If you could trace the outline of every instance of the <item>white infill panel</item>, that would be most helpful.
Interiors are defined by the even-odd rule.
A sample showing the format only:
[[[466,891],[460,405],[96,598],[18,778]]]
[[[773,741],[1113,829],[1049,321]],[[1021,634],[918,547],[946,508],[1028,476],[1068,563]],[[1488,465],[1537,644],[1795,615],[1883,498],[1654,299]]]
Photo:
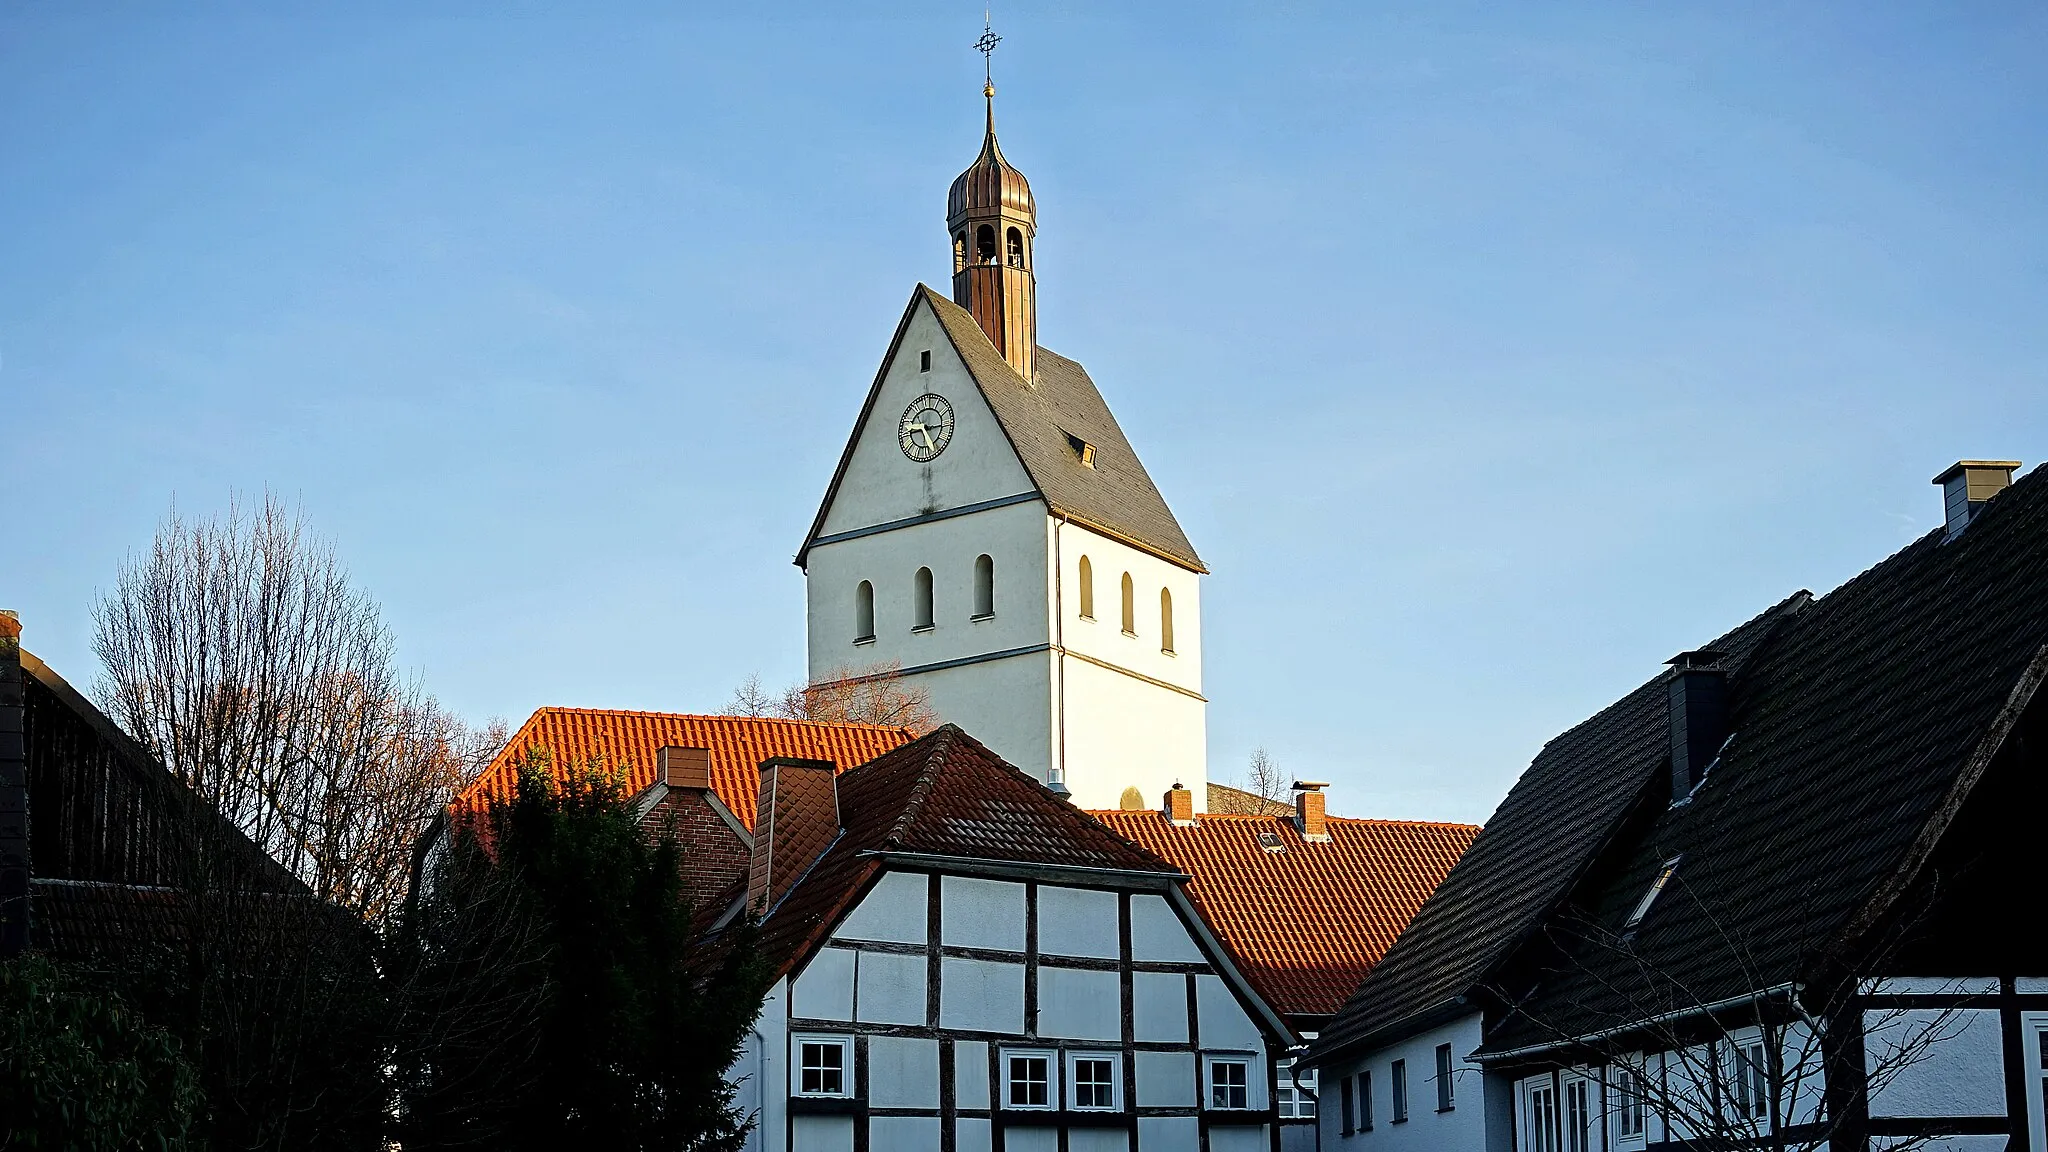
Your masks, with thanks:
[[[1196,963],[1203,962],[1205,958],[1164,897],[1148,894],[1138,894],[1131,897],[1132,945],[1133,960],[1142,961]]]
[[[1138,1121],[1138,1152],[1187,1152],[1200,1147],[1199,1120],[1194,1117],[1141,1117]]]
[[[791,1152],[853,1152],[853,1117],[827,1116],[799,1116],[792,1119],[792,1141]]]
[[[943,944],[952,946],[1021,951],[1025,948],[1026,905],[1024,884],[965,877],[943,876],[941,882]]]
[[[919,955],[866,952],[860,955],[857,967],[857,1019],[863,1022],[897,1024],[923,1024],[926,1020],[926,984],[927,958]]]
[[[940,1023],[943,1028],[1023,1035],[1024,971],[1023,965],[946,957],[942,962],[942,977]]]
[[[1069,969],[1041,966],[1038,970],[1038,1032],[1039,1036],[1117,1042],[1121,1041],[1121,1019],[1119,978],[1117,972]]]
[[[1269,1138],[1265,1127],[1211,1127],[1209,1134],[1209,1152],[1266,1152],[1269,1147]]]
[[[1867,1074],[1877,1085],[1868,1104],[1872,1117],[1933,1117],[2007,1115],[2000,1016],[1996,1009],[1962,1009],[1890,1010],[1874,1009],[1865,1011],[1865,1057]]]
[[[1135,1054],[1135,1102],[1140,1107],[1193,1107],[1197,1102],[1196,1065],[1192,1052],[1150,1052],[1142,1051]]]
[[[972,1110],[988,1108],[990,1068],[987,1043],[974,1041],[957,1041],[954,1046],[955,1086],[956,1108]]]
[[[1120,1129],[1088,1128],[1076,1128],[1068,1130],[1068,1152],[1130,1152],[1129,1133]]]
[[[940,1152],[941,1120],[937,1117],[874,1116],[869,1119],[869,1145],[871,1149],[893,1152]]]
[[[939,1108],[939,1046],[937,1040],[916,1038],[873,1037],[868,1040],[868,1094],[870,1105],[879,1108],[929,1108],[935,1110]]]
[[[796,1019],[851,1020],[853,1011],[855,953],[846,949],[826,948],[819,951],[797,979],[792,992],[791,1013]]]
[[[927,940],[929,878],[923,873],[886,873],[833,933],[835,939],[921,944]]]
[[[1010,1127],[1005,1130],[1005,1152],[1058,1152],[1058,1140],[1059,1130],[1055,1128],[1026,1128]]]
[[[1112,959],[1119,957],[1118,897],[1114,892],[1046,886],[1040,886],[1037,897],[1038,929],[1038,949],[1041,954]]]
[[[1262,1039],[1258,1030],[1221,978],[1211,975],[1197,975],[1195,981],[1200,1045],[1206,1049],[1235,1049],[1258,1050]]]
[[[956,1121],[956,1152],[992,1152],[992,1121],[981,1118],[962,1118]]]
[[[1133,1001],[1134,1039],[1141,1042],[1185,1042],[1189,1041],[1188,976],[1178,973],[1133,972]]]

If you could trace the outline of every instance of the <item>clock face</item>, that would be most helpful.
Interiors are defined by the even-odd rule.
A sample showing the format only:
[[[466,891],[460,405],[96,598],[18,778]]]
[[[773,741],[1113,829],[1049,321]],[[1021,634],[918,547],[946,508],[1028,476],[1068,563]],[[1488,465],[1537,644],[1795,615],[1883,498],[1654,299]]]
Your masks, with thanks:
[[[944,451],[952,437],[955,418],[953,408],[945,398],[934,393],[928,393],[917,398],[906,408],[899,424],[899,445],[906,456],[917,462],[929,462]]]

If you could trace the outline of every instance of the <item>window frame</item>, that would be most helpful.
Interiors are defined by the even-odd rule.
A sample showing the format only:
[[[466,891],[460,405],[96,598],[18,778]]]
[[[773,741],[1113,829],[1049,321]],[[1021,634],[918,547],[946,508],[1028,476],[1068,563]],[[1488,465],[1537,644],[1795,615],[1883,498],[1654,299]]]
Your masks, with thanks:
[[[1319,1078],[1317,1069],[1311,1068],[1296,1073],[1294,1059],[1285,1059],[1277,1065],[1280,1077],[1273,1090],[1275,1112],[1281,1120],[1304,1120],[1317,1118],[1319,1110]],[[1286,1093],[1288,1102],[1282,1105],[1281,1093]]]
[[[2048,1115],[2043,1112],[2048,1106],[2048,1012],[2021,1012],[2019,1025],[2023,1062],[2026,1072],[2026,1099],[2031,1138],[2030,1148],[2048,1149]]]
[[[1435,1110],[1438,1114],[1455,1110],[1454,1061],[1451,1044],[1445,1043],[1435,1046],[1435,1079],[1437,1083],[1437,1105]]]
[[[1618,1152],[1635,1152],[1646,1147],[1649,1115],[1648,1096],[1648,1060],[1639,1055],[1609,1066],[1605,1078],[1606,1110],[1612,1119],[1608,1134],[1611,1148]],[[1620,1077],[1628,1077],[1629,1085],[1623,1085]]]
[[[1355,1103],[1353,1094],[1355,1079],[1353,1074],[1346,1074],[1340,1081],[1340,1135],[1349,1137],[1357,1131]]]
[[[1775,1118],[1772,1114],[1769,1040],[1760,1029],[1750,1028],[1730,1032],[1719,1047],[1723,1049],[1722,1059],[1718,1061],[1723,1082],[1723,1098],[1728,1106],[1730,1120],[1750,1125],[1766,1134],[1773,1130]]]
[[[1234,1112],[1251,1110],[1254,1097],[1250,1090],[1253,1082],[1251,1075],[1252,1058],[1247,1055],[1204,1055],[1204,1080],[1203,1111],[1221,1111]],[[1224,1085],[1226,1090],[1234,1089],[1242,1093],[1243,1104],[1217,1104],[1217,1070],[1222,1067],[1234,1067],[1240,1070],[1242,1080],[1236,1085]]]
[[[1374,1128],[1374,1113],[1372,1089],[1372,1071],[1368,1068],[1360,1071],[1358,1080],[1360,1111],[1360,1121],[1359,1132],[1371,1132]]]
[[[1515,1094],[1517,1110],[1515,1131],[1519,1152],[1562,1152],[1561,1093],[1554,1073],[1546,1072],[1517,1081]]]
[[[864,579],[857,582],[855,594],[855,636],[852,642],[856,645],[870,644],[876,641],[875,622],[875,593],[872,581]]]
[[[1135,613],[1135,585],[1130,573],[1126,571],[1122,574],[1120,591],[1121,599],[1121,630],[1124,635],[1134,638],[1138,635],[1135,629],[1136,620]]]
[[[920,350],[920,373],[927,373],[931,371],[932,363],[932,352],[930,348]]]
[[[1682,853],[1666,860],[1661,864],[1657,875],[1630,913],[1623,926],[1624,934],[1630,934],[1643,922],[1661,894],[1669,885],[1684,858]]]
[[[796,1057],[792,1064],[796,1075],[789,1091],[792,1097],[814,1099],[850,1099],[854,1097],[853,1037],[845,1034],[823,1034],[800,1033],[790,1036]],[[840,1062],[836,1069],[828,1069],[838,1073],[840,1084],[838,1091],[804,1089],[804,1075],[810,1069],[806,1061],[805,1046],[829,1047],[836,1048],[840,1055]],[[821,1074],[829,1070],[821,1063],[818,1068]]]
[[[933,631],[936,626],[936,595],[934,574],[929,566],[920,566],[913,575],[913,625],[910,632],[921,633]]]
[[[1092,561],[1084,554],[1079,557],[1077,568],[1077,619],[1094,621],[1094,575]]]
[[[977,556],[974,562],[972,575],[973,591],[972,610],[969,620],[980,621],[995,618],[994,563],[991,554],[984,553]]]
[[[1122,1061],[1118,1052],[1088,1050],[1069,1050],[1065,1054],[1067,1108],[1074,1111],[1103,1112],[1117,1112],[1123,1109]],[[1083,1060],[1106,1063],[1110,1069],[1109,1089],[1111,1102],[1106,1105],[1092,1104],[1084,1105],[1079,1102],[1081,1084],[1078,1074],[1078,1066]]]
[[[1002,1048],[1000,1052],[1001,1062],[1000,1094],[999,1109],[1011,1111],[1058,1111],[1061,1106],[1060,1090],[1063,1078],[1055,1071],[1062,1066],[1059,1053],[1054,1049],[1032,1048]],[[1044,1074],[1043,1084],[1046,1100],[1040,1104],[1013,1102],[1016,1081],[1012,1061],[1017,1059],[1036,1059],[1043,1062]]]
[[[1405,1058],[1391,1060],[1390,1069],[1390,1123],[1405,1123],[1409,1118],[1409,1104],[1407,1088],[1407,1064]]]
[[[1560,1072],[1558,1079],[1560,1146],[1562,1152],[1594,1152],[1601,1129],[1598,1109],[1603,1100],[1598,1080],[1585,1072]]]

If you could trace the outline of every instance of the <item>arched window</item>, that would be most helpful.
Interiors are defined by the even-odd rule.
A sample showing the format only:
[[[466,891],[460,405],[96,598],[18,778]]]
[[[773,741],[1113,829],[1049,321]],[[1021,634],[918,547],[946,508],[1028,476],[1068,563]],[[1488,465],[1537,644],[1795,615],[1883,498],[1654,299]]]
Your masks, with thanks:
[[[1007,259],[1010,267],[1021,269],[1025,267],[1023,238],[1019,229],[1013,227],[1007,230]]]
[[[1094,620],[1093,574],[1091,560],[1084,555],[1079,558],[1078,571],[1078,594],[1079,614],[1081,618]]]
[[[933,576],[929,567],[920,567],[914,577],[913,631],[932,629],[935,624],[933,600]]]
[[[855,644],[875,640],[874,612],[874,590],[871,582],[864,580],[858,583],[856,591],[855,616],[856,631]]]
[[[953,243],[953,253],[956,273],[964,268],[967,262],[966,241],[966,233],[963,231],[955,235]]]
[[[978,556],[974,563],[974,575],[973,618],[984,619],[994,616],[993,561],[989,555]]]
[[[1134,584],[1129,573],[1124,572],[1121,582],[1121,626],[1124,633],[1135,636]]]
[[[1169,590],[1162,587],[1160,595],[1161,637],[1161,651],[1170,654],[1175,651],[1172,597]]]
[[[995,263],[997,256],[996,234],[992,225],[984,224],[977,229],[976,238],[977,260],[982,263]]]

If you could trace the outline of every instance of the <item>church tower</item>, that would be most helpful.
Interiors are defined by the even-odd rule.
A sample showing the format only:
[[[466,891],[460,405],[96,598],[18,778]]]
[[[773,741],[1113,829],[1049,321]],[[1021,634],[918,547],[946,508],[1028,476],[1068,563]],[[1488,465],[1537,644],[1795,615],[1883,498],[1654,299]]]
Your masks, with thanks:
[[[1034,250],[1037,217],[1031,188],[997,145],[990,84],[981,151],[948,191],[946,222],[954,260],[951,299],[919,284],[905,309],[796,563],[805,570],[810,681],[819,686],[893,677],[928,693],[933,710],[1082,808],[1155,807],[1175,784],[1206,800],[1206,701],[1201,692],[1200,578],[1207,571],[1082,365],[1037,345]]]
[[[1036,310],[1032,249],[1035,232],[1035,203],[1026,177],[1006,161],[997,142],[993,111],[994,85],[989,82],[984,91],[987,108],[985,137],[978,157],[954,181],[949,192],[947,221],[953,248],[953,301],[968,311],[1006,362],[1026,381],[1035,380]]]

